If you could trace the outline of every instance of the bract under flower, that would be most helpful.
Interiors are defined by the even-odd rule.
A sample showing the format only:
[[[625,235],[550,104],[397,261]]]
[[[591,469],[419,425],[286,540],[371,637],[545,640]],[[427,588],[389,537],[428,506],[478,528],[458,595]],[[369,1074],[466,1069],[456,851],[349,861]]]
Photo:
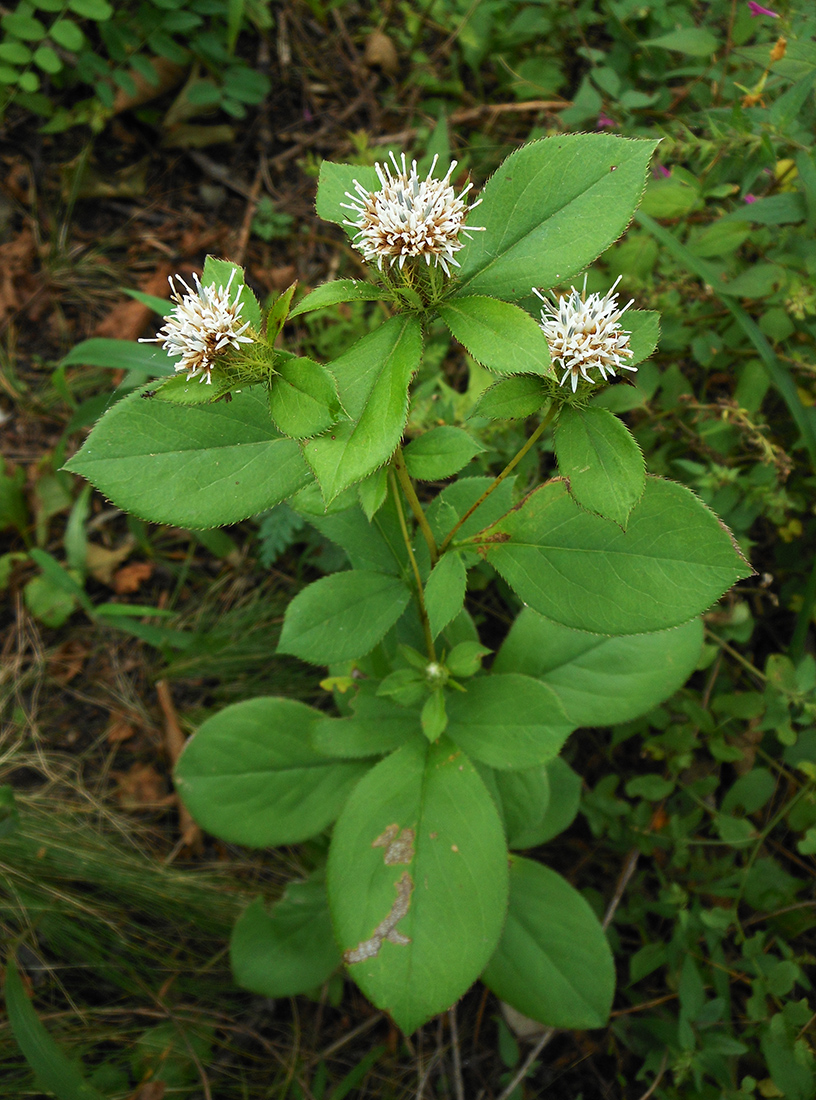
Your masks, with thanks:
[[[579,376],[591,384],[599,380],[588,373],[596,368],[604,381],[615,374],[616,369],[636,371],[636,367],[627,365],[624,360],[632,357],[633,353],[629,346],[630,332],[621,329],[620,319],[633,300],[621,309],[615,292],[620,276],[606,295],[591,294],[586,297],[586,276],[581,294],[573,287],[570,294],[551,301],[534,287],[534,292],[543,302],[540,325],[546,337],[553,362],[559,362],[564,370],[560,386],[570,377],[572,391],[576,392]]]
[[[416,161],[412,161],[410,173],[403,153],[400,166],[392,152],[393,171],[387,163],[374,165],[382,186],[379,191],[367,191],[358,181],[354,181],[356,194],[346,193],[352,203],[340,205],[357,215],[356,220],[343,223],[358,229],[354,243],[368,261],[375,260],[381,270],[384,257],[402,267],[408,257],[423,256],[427,264],[440,265],[449,276],[449,264],[460,266],[453,255],[464,246],[459,233],[469,236],[472,231],[484,228],[471,226],[464,230],[464,219],[482,200],[468,206],[464,200],[472,185],[468,183],[457,197],[449,179],[457,164],[454,160],[442,179],[432,178],[437,161],[436,155],[425,179],[419,180]]]
[[[203,286],[197,274],[193,275],[195,289],[191,288],[179,275],[169,277],[172,299],[176,304],[172,312],[164,318],[165,324],[154,338],[144,338],[139,342],[158,342],[169,355],[181,357],[175,368],[176,372],[186,371],[188,380],[200,374],[199,382],[211,383],[211,372],[217,358],[229,347],[238,350],[242,344],[252,343],[253,339],[245,334],[251,322],[241,322],[240,315],[244,303],[239,300],[244,285],[239,286],[232,301],[229,296],[235,272],[234,268],[226,287],[213,285]],[[174,283],[176,278],[186,292],[183,296]]]

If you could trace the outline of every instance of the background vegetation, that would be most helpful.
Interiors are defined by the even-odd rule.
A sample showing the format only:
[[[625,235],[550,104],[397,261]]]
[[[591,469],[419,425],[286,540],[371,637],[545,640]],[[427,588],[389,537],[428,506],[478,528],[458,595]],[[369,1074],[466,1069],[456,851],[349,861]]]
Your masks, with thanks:
[[[110,5],[104,0],[21,0],[0,16],[0,100],[4,105],[0,264],[0,586],[5,592],[0,690],[4,787],[0,804],[0,919],[8,958],[15,957],[42,1022],[99,1093],[108,1098],[422,1096],[739,1098],[816,1096],[813,873],[816,850],[816,664],[813,647],[816,426],[816,161],[813,154],[816,15],[804,3],[758,12],[745,1],[433,0],[428,4],[165,0]],[[685,482],[724,517],[758,572],[708,614],[701,663],[685,689],[642,719],[574,734],[564,756],[584,778],[580,816],[545,855],[607,917],[620,988],[607,1031],[550,1035],[529,1066],[528,1043],[479,987],[460,1003],[456,1032],[443,1019],[407,1041],[338,979],[309,998],[273,1003],[233,989],[224,947],[232,918],[253,895],[277,896],[302,865],[297,849],[258,856],[202,839],[179,812],[167,777],[184,733],[222,703],[265,691],[327,703],[306,666],[273,656],[283,605],[303,581],[344,566],[343,554],[284,506],[223,533],[151,527],[123,515],[59,468],[104,407],[146,378],[142,345],[113,362],[107,340],[151,333],[150,295],[165,296],[167,274],[192,270],[209,251],[246,264],[253,287],[267,297],[362,269],[341,234],[313,217],[315,176],[322,157],[368,164],[391,150],[456,157],[478,185],[518,143],[557,130],[601,130],[664,138],[637,221],[588,279],[592,291],[622,275],[622,294],[664,314],[660,350],[629,385],[610,388],[600,402],[625,415],[653,471]],[[440,332],[434,348],[450,384],[418,389],[408,434],[433,424],[438,409],[464,421],[486,383],[485,374]],[[291,329],[302,350],[329,358],[374,322],[363,303]],[[0,1096],[43,1095],[3,1019],[0,1023]],[[506,631],[491,569],[483,567],[467,605],[498,643]],[[519,445],[522,427],[498,423],[473,473],[498,470]],[[554,464],[546,446],[528,459],[544,472]]]

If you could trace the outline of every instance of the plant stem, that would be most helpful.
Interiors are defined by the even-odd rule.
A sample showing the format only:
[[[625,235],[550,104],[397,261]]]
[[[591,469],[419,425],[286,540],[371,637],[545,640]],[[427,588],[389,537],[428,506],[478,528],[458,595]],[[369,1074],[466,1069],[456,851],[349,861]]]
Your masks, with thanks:
[[[472,506],[465,513],[459,520],[445,538],[439,549],[440,554],[444,553],[456,534],[463,525],[481,505],[499,486],[503,481],[515,468],[541,436],[552,421],[559,408],[553,403],[540,424],[513,458]]]
[[[424,594],[421,577],[411,543],[393,466],[389,471],[389,478],[399,522],[417,587],[417,597],[419,612],[424,634],[427,651],[430,661],[436,661],[436,653],[424,598]]]
[[[422,533],[429,550],[431,563],[432,566],[436,564],[439,554],[435,539],[428,522],[407,469],[401,447],[398,447],[393,458],[393,467],[414,516]]]

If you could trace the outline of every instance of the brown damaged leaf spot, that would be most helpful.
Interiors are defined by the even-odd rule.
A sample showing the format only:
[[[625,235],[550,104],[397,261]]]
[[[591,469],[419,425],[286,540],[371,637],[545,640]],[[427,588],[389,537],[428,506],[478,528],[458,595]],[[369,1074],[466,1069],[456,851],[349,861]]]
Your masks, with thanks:
[[[410,864],[413,860],[415,853],[414,848],[415,832],[409,828],[399,829],[399,825],[394,823],[388,826],[385,831],[372,842],[372,848],[385,847],[383,858],[386,865]]]
[[[378,925],[369,939],[361,942],[356,948],[346,950],[343,955],[344,962],[349,966],[377,956],[384,940],[396,945],[407,945],[411,943],[411,939],[396,930],[396,925],[408,912],[414,885],[411,877],[406,870],[396,883],[396,898],[388,915]]]

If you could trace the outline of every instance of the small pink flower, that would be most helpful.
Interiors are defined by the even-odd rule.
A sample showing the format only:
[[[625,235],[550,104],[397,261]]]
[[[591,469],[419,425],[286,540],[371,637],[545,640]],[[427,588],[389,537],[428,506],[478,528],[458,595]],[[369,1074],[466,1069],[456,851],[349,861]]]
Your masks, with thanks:
[[[779,14],[772,10],[762,6],[754,0],[748,0],[748,6],[750,13],[753,17],[764,15],[773,18],[779,18]]]
[[[655,165],[653,169],[653,175],[657,178],[669,178],[671,175],[671,171],[664,166],[660,165]]]
[[[749,193],[744,196],[744,202],[750,205],[757,201],[757,197],[750,193]]]
[[[600,113],[598,117],[596,125],[596,130],[617,128],[618,124],[612,119],[603,113]]]

